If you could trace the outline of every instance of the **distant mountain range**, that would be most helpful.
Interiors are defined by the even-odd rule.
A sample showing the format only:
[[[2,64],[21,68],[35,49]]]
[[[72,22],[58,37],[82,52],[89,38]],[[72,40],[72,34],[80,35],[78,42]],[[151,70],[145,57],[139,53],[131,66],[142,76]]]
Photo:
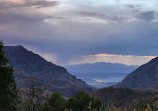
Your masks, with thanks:
[[[72,65],[64,66],[70,73],[82,79],[88,83],[88,84],[93,86],[94,87],[100,88],[104,87],[111,86],[119,82],[128,74],[135,70],[138,66],[132,65],[134,66],[123,65],[125,64],[111,63],[99,62],[97,63],[90,64],[86,64]]]
[[[18,88],[28,87],[27,86],[28,80],[33,77],[34,78],[35,78],[39,86],[37,87],[42,87],[47,89],[51,91],[57,92],[57,91],[68,97],[73,95],[74,94],[79,90],[81,90],[90,93],[94,91],[94,88],[90,86],[80,79],[78,79],[74,76],[69,73],[65,68],[56,65],[43,59],[43,58],[36,54],[30,51],[29,51],[22,46],[5,46],[4,49],[9,60],[9,65],[12,65],[14,69],[14,73],[16,81]]]
[[[95,91],[94,96],[95,97],[101,100],[107,105],[112,105],[121,107],[122,106],[131,106],[133,107],[139,105],[143,105],[147,104],[152,103],[158,99],[158,57],[156,57],[149,62],[141,66],[134,71],[128,75],[120,82],[112,87],[104,88]]]
[[[158,57],[157,57],[153,59],[149,62],[141,66],[127,76],[126,78],[116,85],[114,86],[117,87],[121,87],[134,88],[138,89],[151,88],[158,88]]]
[[[70,72],[74,74],[74,73],[85,74],[101,74],[110,73],[108,74],[113,73],[129,73],[137,68],[139,66],[133,65],[129,65],[129,66],[124,64],[112,63],[100,62],[96,62],[98,63],[87,64],[71,65],[70,65],[64,67]]]

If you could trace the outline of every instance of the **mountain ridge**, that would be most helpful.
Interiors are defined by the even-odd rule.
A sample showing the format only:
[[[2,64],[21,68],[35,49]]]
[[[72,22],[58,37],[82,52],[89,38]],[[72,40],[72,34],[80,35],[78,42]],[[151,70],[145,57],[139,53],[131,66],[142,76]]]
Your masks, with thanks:
[[[65,67],[69,72],[79,78],[80,78],[85,81],[90,85],[94,87],[99,88],[104,87],[111,86],[119,82],[128,74],[137,68],[139,66],[132,65],[134,66],[129,66],[124,64],[114,63],[96,62],[98,63],[86,64],[73,65],[65,66]]]
[[[91,70],[91,73],[130,73],[128,72],[132,71],[138,67],[137,65],[128,65],[117,63],[100,62],[95,62],[97,63],[90,63],[92,64],[88,63],[84,64],[70,65],[66,65],[65,68],[70,72],[75,73],[73,72],[82,73],[89,73]]]
[[[66,96],[71,96],[77,92],[79,90],[85,91],[89,93],[93,92],[94,90],[94,88],[90,86],[80,79],[78,79],[74,76],[69,73],[64,67],[58,66],[52,63],[47,61],[41,57],[37,54],[36,54],[31,51],[29,51],[22,46],[20,45],[16,46],[6,46],[5,45],[4,50],[6,53],[7,57],[9,60],[9,65],[12,65],[14,69],[14,73],[16,82],[18,87],[21,88],[26,86],[27,80],[33,76],[34,76],[41,87],[48,89],[51,91],[57,92],[57,91],[61,93]]]
[[[152,60],[145,64],[144,64],[131,73],[127,76],[119,83],[114,86],[116,87],[120,87],[135,88],[137,89],[150,88],[155,85],[158,84],[158,57],[157,57],[153,59]]]

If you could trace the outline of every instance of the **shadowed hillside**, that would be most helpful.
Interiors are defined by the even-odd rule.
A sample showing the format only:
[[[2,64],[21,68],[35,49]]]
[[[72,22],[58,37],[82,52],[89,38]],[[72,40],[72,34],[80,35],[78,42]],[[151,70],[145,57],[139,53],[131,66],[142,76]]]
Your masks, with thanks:
[[[120,87],[135,88],[139,89],[146,88],[156,88],[158,83],[158,57],[154,58],[156,59],[153,59],[149,62],[141,66],[137,69],[131,73],[123,80],[114,87]]]
[[[158,98],[158,92],[154,90],[140,90],[124,88],[118,88],[108,87],[110,88],[105,88],[97,90],[94,94],[94,97],[99,99],[103,101],[104,102],[106,106],[112,106],[123,107],[132,105],[131,106],[133,107],[138,104],[140,103],[149,102],[153,100]]]
[[[66,96],[71,96],[77,92],[79,90],[81,90],[89,93],[93,92],[94,89],[90,86],[85,83],[85,82],[81,80],[76,78],[76,77],[71,75],[65,68],[58,66],[45,60],[41,57],[39,55],[32,53],[34,52],[29,51],[23,47],[21,46],[6,46],[4,49],[9,60],[9,64],[13,66],[15,71],[14,73],[17,84],[19,88],[26,87],[26,83],[27,84],[29,79],[33,77],[34,79],[35,77],[38,85],[37,87],[41,87],[47,89],[51,91],[57,92],[57,91],[61,93]]]

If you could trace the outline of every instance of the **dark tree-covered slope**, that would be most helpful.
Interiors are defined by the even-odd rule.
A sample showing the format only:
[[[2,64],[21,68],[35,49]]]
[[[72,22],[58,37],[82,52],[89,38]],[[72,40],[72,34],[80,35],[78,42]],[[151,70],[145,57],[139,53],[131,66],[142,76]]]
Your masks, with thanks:
[[[114,86],[116,87],[121,87],[134,88],[138,89],[147,88],[157,87],[156,86],[158,83],[158,57],[154,58],[156,59],[153,59],[149,62],[141,66],[137,69],[131,73],[123,80],[119,83]]]
[[[57,91],[61,93],[66,96],[70,96],[74,94],[79,90],[82,90],[87,92],[90,93],[94,90],[91,86],[88,85],[83,81],[79,79],[78,79],[74,76],[73,76],[64,68],[56,65],[43,59],[43,58],[36,54],[30,51],[29,51],[22,46],[6,46],[4,49],[9,60],[9,65],[12,65],[14,68],[14,73],[16,81],[17,84],[19,88],[24,87],[27,85],[29,78],[35,78],[39,87],[42,87],[55,92]]]
[[[129,106],[133,107],[139,104],[142,104],[146,102],[149,102],[158,98],[158,92],[155,90],[144,89],[142,90],[135,89],[121,88],[116,88],[110,87],[108,88],[103,88],[96,91],[93,96],[96,98],[97,98],[103,101],[105,105],[121,107]]]

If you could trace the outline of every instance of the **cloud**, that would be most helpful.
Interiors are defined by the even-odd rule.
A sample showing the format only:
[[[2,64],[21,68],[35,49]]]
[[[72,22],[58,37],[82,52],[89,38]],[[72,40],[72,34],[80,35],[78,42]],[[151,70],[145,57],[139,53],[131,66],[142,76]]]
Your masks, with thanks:
[[[48,10],[49,7],[53,8],[53,7],[58,5],[58,2],[54,1],[38,0],[4,0],[0,1],[0,23],[3,24],[16,25],[16,23],[18,27],[19,24],[18,23],[21,23],[21,26],[27,25],[27,23],[35,23],[40,21],[40,22],[47,18],[50,18],[52,15],[46,13],[43,11],[46,10]],[[44,7],[45,9],[43,10]]]
[[[0,36],[2,39],[5,38],[11,38],[25,40],[30,40],[30,38],[32,39],[35,37],[37,39],[39,35],[41,35],[41,33],[43,33],[43,29],[46,30],[50,28],[46,26],[44,22],[45,19],[52,18],[53,16],[52,14],[48,13],[47,14],[47,10],[53,9],[54,7],[58,5],[58,2],[54,1],[38,0],[3,0],[1,1],[0,2]],[[41,32],[40,34],[39,33],[40,32]]]
[[[37,53],[44,58],[46,60],[51,62],[55,64],[58,64],[58,58],[56,54],[48,53]]]
[[[113,15],[107,14],[98,13],[90,12],[83,11],[79,12],[75,12],[78,14],[81,16],[81,15],[84,16],[92,17],[100,19],[105,20],[111,21],[118,22],[122,21],[127,20],[126,16]]]
[[[148,62],[152,59],[156,57],[157,56],[141,56],[127,55],[123,55],[107,54],[96,54],[94,55],[88,55],[82,56],[80,60],[79,61],[75,61],[74,59],[74,61],[70,61],[69,65],[70,64],[78,64],[89,63],[102,62],[117,63],[122,63],[128,65],[140,65],[144,64]]]
[[[30,46],[31,48],[36,47],[42,55],[43,57],[58,64],[68,64],[71,60],[75,60],[80,62],[83,55],[92,55],[105,53],[109,54],[120,55],[138,55],[142,56],[146,55],[150,55],[154,56],[157,55],[158,45],[157,46],[158,36],[158,24],[156,21],[155,13],[157,13],[157,6],[153,6],[156,4],[156,1],[140,1],[139,3],[135,0],[130,0],[125,2],[121,1],[116,2],[116,0],[102,0],[99,2],[96,0],[89,0],[85,1],[81,0],[60,0],[58,2],[51,0],[4,0],[0,2],[0,39],[3,39],[7,45],[15,45],[20,44],[26,46]],[[139,11],[132,11],[137,9]]]
[[[39,49],[41,53],[50,54],[56,54],[58,59],[55,63],[60,64],[69,64],[71,60],[76,60],[79,64],[81,60],[81,56],[86,55],[92,55],[104,53],[112,54],[117,55],[142,55],[140,56],[149,55],[153,55],[153,56],[157,55],[157,47],[158,47],[157,43],[158,37],[157,39],[158,31],[157,33],[158,25],[155,23],[133,22],[129,23],[120,23],[118,26],[117,24],[113,25],[106,25],[102,24],[96,25],[97,24],[79,23],[79,24],[75,22],[75,23],[65,21],[60,25],[59,23],[56,28],[52,28],[55,26],[47,26],[42,27],[42,30],[36,29],[36,30],[31,28],[31,30],[33,30],[40,36],[34,35],[36,36],[32,36],[32,31],[27,33],[31,35],[24,39],[21,36],[21,40],[17,39],[12,40],[12,42],[23,45],[27,45],[38,48]],[[28,27],[29,32],[30,31],[30,27]],[[22,35],[26,37],[26,34]],[[141,63],[143,62],[139,61],[141,65]]]
[[[126,6],[131,9],[140,9],[141,7],[141,6],[137,4],[138,5],[131,4],[127,4]]]
[[[0,9],[13,8],[15,8],[24,7],[22,8],[27,7],[35,7],[39,8],[46,7],[50,7],[58,5],[58,2],[54,1],[39,0],[4,0],[0,1]]]
[[[128,4],[127,7],[131,8],[135,8],[135,5]]]
[[[144,11],[146,12],[137,13],[137,15],[135,17],[142,20],[147,21],[151,21],[155,19],[155,13],[157,12],[153,11]]]

